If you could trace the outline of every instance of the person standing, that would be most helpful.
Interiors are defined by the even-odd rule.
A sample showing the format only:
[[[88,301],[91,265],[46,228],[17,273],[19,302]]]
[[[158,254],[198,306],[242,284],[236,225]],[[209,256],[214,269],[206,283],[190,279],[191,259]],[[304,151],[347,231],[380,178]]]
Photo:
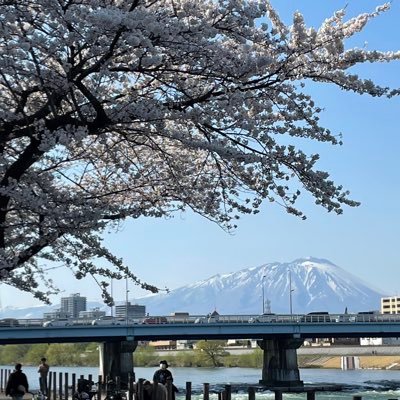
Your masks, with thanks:
[[[25,393],[29,391],[29,387],[28,382],[26,375],[22,371],[22,365],[19,363],[15,365],[15,369],[10,375],[6,387],[6,396],[11,396],[13,400],[22,400]]]
[[[47,379],[49,370],[49,366],[46,362],[46,358],[42,357],[44,358],[41,358],[41,362],[38,369],[39,377],[40,390],[43,394],[47,396],[47,387],[48,387],[47,383]]]
[[[153,377],[153,381],[156,381],[161,384],[166,385],[167,381],[173,382],[173,379],[172,374],[168,369],[168,364],[166,360],[162,360],[161,362],[160,360],[160,368],[156,371],[155,372]]]
[[[178,390],[177,388],[173,383],[173,378],[172,374],[168,369],[168,364],[166,360],[162,360],[161,362],[160,360],[160,368],[156,371],[155,372],[153,377],[153,381],[157,381],[157,382],[162,384],[163,385],[171,385],[172,395],[172,400],[176,399],[175,398],[175,393],[179,391]]]

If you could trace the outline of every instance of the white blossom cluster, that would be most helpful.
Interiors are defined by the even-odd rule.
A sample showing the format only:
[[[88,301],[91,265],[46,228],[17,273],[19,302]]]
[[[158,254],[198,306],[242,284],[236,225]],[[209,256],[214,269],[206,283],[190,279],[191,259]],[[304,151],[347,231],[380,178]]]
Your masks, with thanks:
[[[144,288],[154,291],[158,289],[139,280],[123,262],[101,244],[101,234],[108,229],[117,229],[122,220],[145,216],[160,217],[189,208],[228,229],[233,228],[241,213],[256,213],[263,199],[281,204],[289,213],[305,218],[296,201],[302,190],[308,191],[323,208],[341,214],[343,205],[355,206],[359,203],[348,198],[349,193],[330,179],[328,173],[317,170],[318,154],[308,155],[294,145],[285,145],[281,138],[298,138],[339,144],[337,137],[319,123],[320,109],[302,88],[307,81],[332,83],[346,90],[374,96],[395,96],[399,91],[382,87],[349,73],[347,69],[359,63],[398,60],[400,53],[345,49],[344,41],[362,29],[368,21],[390,8],[387,4],[370,13],[346,20],[344,10],[338,11],[318,29],[307,27],[301,14],[295,13],[292,26],[286,26],[267,0],[17,0],[0,2],[0,280],[32,293],[44,300],[56,289],[51,281],[46,281],[48,292],[40,291],[38,282],[46,276],[40,265],[47,260],[65,263],[79,279],[89,275],[94,277],[102,289],[106,303],[111,301],[103,277],[121,278],[127,275]],[[98,259],[104,259],[104,266],[99,267]]]

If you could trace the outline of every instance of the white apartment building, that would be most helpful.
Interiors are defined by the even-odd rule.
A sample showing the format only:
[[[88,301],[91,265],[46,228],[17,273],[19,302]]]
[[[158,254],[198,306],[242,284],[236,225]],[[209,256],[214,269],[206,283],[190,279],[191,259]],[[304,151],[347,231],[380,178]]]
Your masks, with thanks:
[[[384,314],[400,314],[400,296],[391,296],[393,297],[389,297],[381,298],[381,313]]]

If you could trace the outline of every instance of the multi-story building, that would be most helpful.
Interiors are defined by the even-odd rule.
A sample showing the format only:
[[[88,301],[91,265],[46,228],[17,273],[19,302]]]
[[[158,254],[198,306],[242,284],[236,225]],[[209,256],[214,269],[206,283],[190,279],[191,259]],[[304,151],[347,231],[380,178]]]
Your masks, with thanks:
[[[124,304],[115,306],[115,316],[118,318],[126,318],[131,319],[143,317],[146,315],[146,308],[144,305],[132,304],[129,302],[125,302]]]
[[[154,348],[158,350],[174,350],[177,348],[176,343],[176,341],[172,340],[160,340],[158,341],[153,341],[149,342],[149,346]]]
[[[70,318],[71,316],[69,312],[65,312],[58,309],[50,312],[47,312],[43,314],[43,318],[47,320],[54,319],[61,319]]]
[[[86,311],[86,297],[80,296],[80,293],[74,293],[76,294],[72,294],[68,297],[61,298],[61,307],[60,311],[61,311],[69,313],[72,318],[78,318],[81,311]]]
[[[381,298],[381,313],[384,314],[400,314],[400,296],[392,296],[394,297],[389,297]]]
[[[79,318],[90,319],[95,319],[100,318],[106,315],[106,311],[102,311],[98,308],[94,308],[94,309],[86,311],[80,311],[79,314]]]
[[[196,340],[177,340],[176,343],[176,349],[179,350],[193,349],[194,346],[196,342]]]

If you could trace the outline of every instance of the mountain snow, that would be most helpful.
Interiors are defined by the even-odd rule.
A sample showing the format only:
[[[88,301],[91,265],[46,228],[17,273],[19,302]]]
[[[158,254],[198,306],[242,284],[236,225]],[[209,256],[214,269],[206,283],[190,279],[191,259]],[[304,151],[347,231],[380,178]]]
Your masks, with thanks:
[[[168,293],[155,294],[135,299],[135,303],[146,305],[146,310],[151,315],[167,315],[173,312],[189,312],[193,315],[205,314],[216,310],[221,314],[258,314],[263,312],[262,301],[264,291],[265,311],[270,307],[271,312],[286,314],[290,313],[290,298],[289,293],[291,280],[293,313],[305,313],[319,311],[327,311],[331,313],[343,313],[346,307],[351,312],[375,310],[380,310],[380,298],[388,295],[371,287],[359,279],[328,260],[310,257],[295,260],[288,263],[270,263],[226,274],[215,275],[205,280],[200,281],[172,290]],[[59,305],[50,307],[44,305],[25,309],[5,308],[0,311],[0,318],[10,317],[19,318],[42,318],[44,312],[59,308]],[[88,303],[88,309],[98,307],[108,312],[109,308],[101,303]]]
[[[333,313],[343,313],[346,307],[349,312],[376,310],[380,309],[380,300],[385,294],[369,286],[353,275],[328,260],[309,257],[286,263],[275,262],[245,269],[227,274],[213,276],[208,279],[200,281],[172,290],[166,294],[158,294],[135,299],[138,304],[145,304],[148,312],[154,315],[158,314],[163,315],[178,311],[186,311],[192,314],[205,314],[215,309],[221,314],[257,314],[262,312],[262,299],[264,290],[265,311],[270,304],[271,312],[278,313],[290,313],[289,282],[291,278],[292,300],[292,307],[293,313],[305,313],[319,311],[327,311]]]
[[[55,305],[42,305],[29,307],[25,308],[11,307],[5,307],[0,310],[0,318],[6,318],[29,319],[39,319],[43,318],[43,314],[49,312],[55,311],[61,308],[61,304]],[[97,302],[93,302],[87,301],[87,309],[89,310],[94,308],[98,308],[109,313],[109,307],[103,303]]]

